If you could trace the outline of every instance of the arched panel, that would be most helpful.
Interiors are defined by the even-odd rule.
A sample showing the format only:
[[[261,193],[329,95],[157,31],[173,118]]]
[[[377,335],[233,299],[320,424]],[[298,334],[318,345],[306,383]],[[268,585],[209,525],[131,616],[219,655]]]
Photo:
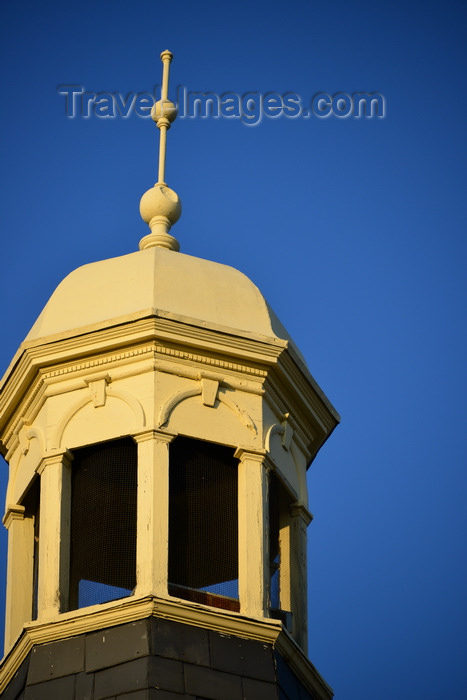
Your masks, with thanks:
[[[201,395],[185,397],[174,406],[164,426],[172,433],[188,435],[200,439],[235,446],[241,445],[245,446],[249,445],[257,447],[259,440],[256,430],[252,429],[254,422],[246,412],[240,413],[240,410],[220,394],[213,407],[204,406]]]
[[[178,392],[169,398],[161,407],[158,420],[158,427],[164,426],[167,422],[176,406],[187,399],[201,394],[202,392],[201,385],[193,388],[188,389]]]
[[[53,448],[71,448],[111,439],[136,432],[145,427],[145,417],[143,409],[138,400],[130,394],[108,387],[105,405],[95,407],[88,394],[75,403],[64,416],[55,433],[52,445]]]

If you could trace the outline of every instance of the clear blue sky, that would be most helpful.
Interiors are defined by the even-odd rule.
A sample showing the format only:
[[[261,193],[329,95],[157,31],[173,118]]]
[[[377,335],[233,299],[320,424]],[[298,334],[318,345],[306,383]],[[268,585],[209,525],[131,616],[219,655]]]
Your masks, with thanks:
[[[466,697],[467,570],[466,445],[466,124],[467,4],[463,2],[343,2],[148,2],[31,2],[6,0],[0,5],[2,72],[1,131],[2,209],[0,374],[60,280],[81,264],[134,251],[147,229],[138,214],[139,198],[156,180],[157,130],[152,122],[134,115],[127,119],[67,119],[59,84],[81,84],[88,92],[147,92],[160,82],[160,51],[169,47],[175,54],[170,84],[184,84],[190,92],[296,92],[305,100],[318,93],[379,91],[386,99],[385,119],[265,119],[255,128],[230,119],[179,119],[169,133],[167,181],[183,199],[184,215],[173,230],[186,253],[230,264],[248,274],[258,285],[307,358],[311,372],[342,416],[342,422],[309,470],[310,507],[315,516],[309,530],[310,657],[341,700],[429,700]],[[6,537],[1,533],[0,569],[4,580]],[[2,492],[6,482],[6,468],[1,470]]]

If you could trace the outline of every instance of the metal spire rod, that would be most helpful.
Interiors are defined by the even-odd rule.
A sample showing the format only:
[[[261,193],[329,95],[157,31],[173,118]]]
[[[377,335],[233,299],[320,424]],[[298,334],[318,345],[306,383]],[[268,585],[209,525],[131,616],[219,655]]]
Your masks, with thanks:
[[[168,91],[170,64],[173,58],[173,54],[170,51],[166,50],[161,53],[161,60],[163,64],[161,100],[156,106],[156,110],[157,125],[160,130],[159,164],[158,171],[158,183],[165,184],[165,169],[166,153],[167,131],[170,127],[170,123],[176,117],[174,105],[168,101]],[[160,103],[160,109],[157,108]]]

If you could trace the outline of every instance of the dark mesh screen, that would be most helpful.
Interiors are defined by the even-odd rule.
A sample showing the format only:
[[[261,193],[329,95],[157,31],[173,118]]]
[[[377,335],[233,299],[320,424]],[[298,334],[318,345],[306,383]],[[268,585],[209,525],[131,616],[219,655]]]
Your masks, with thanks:
[[[130,595],[136,584],[136,528],[137,506],[137,448],[132,439],[127,438],[75,450],[72,472],[70,586],[70,609],[76,609]]]
[[[238,599],[238,513],[237,509],[238,479],[238,463],[231,448],[179,436],[170,446],[169,563],[169,593],[183,598],[219,607],[238,610],[238,601],[224,599]]]

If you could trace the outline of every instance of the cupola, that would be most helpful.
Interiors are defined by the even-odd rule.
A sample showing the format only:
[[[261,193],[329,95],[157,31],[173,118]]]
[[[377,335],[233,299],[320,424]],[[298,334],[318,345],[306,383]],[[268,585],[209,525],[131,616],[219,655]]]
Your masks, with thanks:
[[[230,267],[183,254],[169,231],[181,214],[180,199],[165,183],[166,136],[177,110],[168,99],[170,52],[164,51],[162,98],[152,111],[161,136],[158,182],[141,199],[141,214],[150,229],[137,252],[80,267],[65,278],[53,294],[15,356],[0,385],[0,446],[10,467],[4,523],[8,530],[8,556],[5,655],[0,671],[0,692],[22,677],[22,688],[72,678],[91,687],[89,698],[116,697],[117,667],[146,659],[151,669],[159,658],[178,663],[180,697],[274,697],[261,692],[279,692],[287,672],[293,674],[297,698],[331,698],[333,693],[307,658],[307,527],[310,522],[306,470],[340,419],[312,377],[302,356],[256,286],[242,273]],[[227,670],[212,651],[224,643],[251,657],[250,671],[246,660]],[[155,681],[146,667],[135,690],[164,688],[167,674]],[[105,639],[131,639],[137,627],[140,641],[115,643],[129,658],[112,657]],[[239,695],[205,690],[223,675]],[[271,659],[267,672],[255,668],[258,653]],[[167,653],[166,635],[177,639]],[[101,675],[108,672],[109,696]],[[63,699],[79,697],[62,690]]]

